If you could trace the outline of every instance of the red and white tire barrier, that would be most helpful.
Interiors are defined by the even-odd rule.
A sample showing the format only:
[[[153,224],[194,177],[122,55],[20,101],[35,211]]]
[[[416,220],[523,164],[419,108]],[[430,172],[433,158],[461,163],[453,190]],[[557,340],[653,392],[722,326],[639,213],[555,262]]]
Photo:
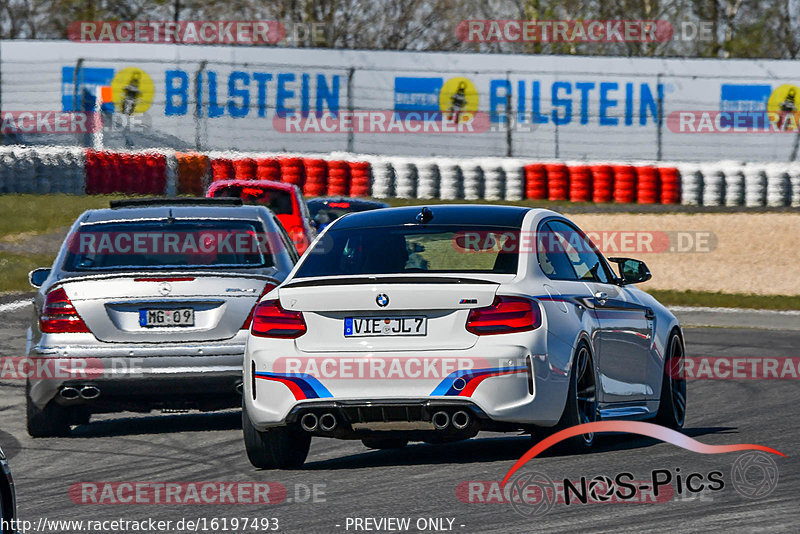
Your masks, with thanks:
[[[201,195],[213,180],[274,180],[296,185],[309,197],[327,195],[414,198],[422,199],[515,201],[526,200],[608,203],[679,204],[690,206],[800,207],[800,163],[743,163],[726,161],[703,163],[663,163],[530,161],[517,158],[470,158],[375,156],[345,153],[309,154],[219,152],[199,153],[177,153],[168,149],[140,152],[100,151],[80,148],[0,146],[0,193],[71,193],[192,194]]]

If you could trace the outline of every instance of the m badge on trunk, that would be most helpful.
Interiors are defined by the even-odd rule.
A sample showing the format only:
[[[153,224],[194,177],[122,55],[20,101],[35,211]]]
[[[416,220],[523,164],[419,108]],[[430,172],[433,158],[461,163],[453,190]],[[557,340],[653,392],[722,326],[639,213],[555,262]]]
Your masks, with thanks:
[[[382,293],[377,295],[376,300],[377,305],[381,307],[386,307],[389,303],[389,297],[385,294]]]

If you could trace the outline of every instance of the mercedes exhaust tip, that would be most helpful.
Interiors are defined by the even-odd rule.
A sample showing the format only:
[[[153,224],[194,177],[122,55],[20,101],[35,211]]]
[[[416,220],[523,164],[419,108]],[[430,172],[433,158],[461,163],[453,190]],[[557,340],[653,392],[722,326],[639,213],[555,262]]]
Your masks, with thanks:
[[[470,416],[466,411],[460,410],[453,414],[452,419],[452,423],[455,428],[459,430],[462,430],[468,427],[470,423]]]
[[[99,388],[91,385],[86,385],[88,386],[83,386],[80,390],[80,397],[86,400],[91,400],[99,397],[101,392]]]
[[[307,413],[302,416],[300,421],[302,429],[308,432],[311,432],[317,429],[319,421],[317,416],[313,413]]]
[[[319,423],[320,429],[326,432],[332,431],[336,428],[337,424],[337,420],[335,416],[331,413],[324,413],[319,419]]]
[[[59,395],[66,400],[74,400],[80,397],[80,392],[76,387],[66,386],[60,389]]]
[[[436,430],[445,430],[450,424],[450,417],[448,413],[444,411],[439,411],[434,413],[431,420],[433,425]]]

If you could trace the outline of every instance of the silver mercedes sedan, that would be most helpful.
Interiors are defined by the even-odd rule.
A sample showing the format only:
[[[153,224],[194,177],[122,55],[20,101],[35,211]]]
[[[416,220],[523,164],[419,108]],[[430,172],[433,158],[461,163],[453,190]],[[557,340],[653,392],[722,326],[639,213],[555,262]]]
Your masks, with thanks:
[[[166,411],[213,410],[241,406],[242,360],[253,309],[259,297],[279,285],[299,259],[292,242],[273,213],[262,206],[243,206],[238,199],[200,199],[143,199],[112,202],[111,208],[85,211],[73,225],[52,267],[30,272],[30,284],[38,288],[26,349],[32,368],[26,387],[28,433],[33,437],[68,436],[71,425],[88,423],[92,413],[162,410]]]

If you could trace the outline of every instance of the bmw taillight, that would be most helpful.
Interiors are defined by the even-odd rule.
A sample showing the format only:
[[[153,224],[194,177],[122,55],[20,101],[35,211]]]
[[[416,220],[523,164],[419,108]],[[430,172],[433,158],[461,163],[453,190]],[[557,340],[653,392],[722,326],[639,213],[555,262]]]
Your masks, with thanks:
[[[469,332],[478,335],[492,335],[528,331],[537,328],[541,325],[541,314],[538,304],[528,298],[505,296],[497,296],[491,306],[471,310],[467,319],[466,328]]]
[[[44,305],[39,320],[40,330],[44,333],[89,333],[90,331],[74,307],[63,288],[59,288],[52,291],[46,295]]]
[[[306,324],[301,312],[291,311],[282,308],[278,299],[272,299],[263,301],[258,303],[255,308],[252,322],[251,333],[257,337],[287,338],[291,339],[299,337],[306,332]]]
[[[248,315],[241,328],[243,331],[250,328],[254,311],[257,305],[257,302],[251,309]],[[273,283],[268,282],[265,286],[258,300],[271,291],[278,285]]]

